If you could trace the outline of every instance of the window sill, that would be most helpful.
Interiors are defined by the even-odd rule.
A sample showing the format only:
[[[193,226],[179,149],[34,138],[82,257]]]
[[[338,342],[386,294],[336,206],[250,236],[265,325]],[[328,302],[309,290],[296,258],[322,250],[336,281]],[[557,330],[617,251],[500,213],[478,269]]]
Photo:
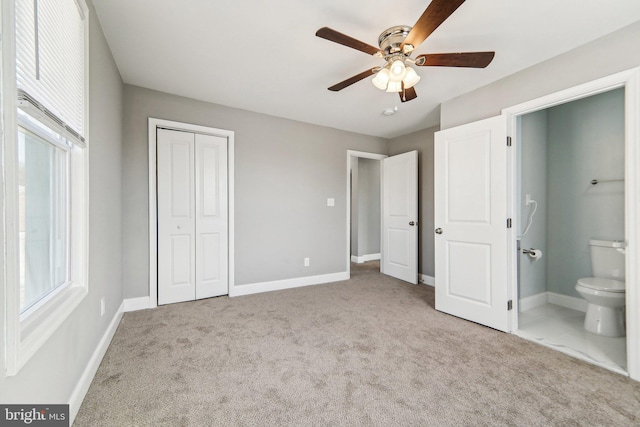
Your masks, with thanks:
[[[15,375],[55,332],[77,307],[87,295],[88,291],[86,286],[71,283],[51,297],[41,305],[30,310],[24,315],[20,317],[19,335],[15,347],[15,359],[8,359],[7,376]]]

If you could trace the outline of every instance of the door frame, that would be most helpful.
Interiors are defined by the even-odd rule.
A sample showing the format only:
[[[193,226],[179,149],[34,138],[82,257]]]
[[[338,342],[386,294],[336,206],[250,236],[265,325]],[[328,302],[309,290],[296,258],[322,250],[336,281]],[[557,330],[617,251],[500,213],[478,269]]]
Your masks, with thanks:
[[[351,255],[350,251],[351,235],[351,198],[352,194],[350,174],[351,174],[352,163],[351,159],[352,157],[372,159],[380,161],[390,156],[382,154],[366,152],[351,150],[347,150],[347,164],[346,187],[346,250],[346,265],[347,279],[351,277]],[[381,213],[382,215],[382,184],[380,189],[381,193]],[[380,169],[380,182],[382,183],[382,166]],[[385,257],[384,256],[383,248],[381,244],[381,258]],[[382,217],[381,219],[381,234],[382,232]],[[381,261],[381,269],[382,267],[382,259]]]
[[[158,289],[157,256],[158,252],[157,243],[157,167],[157,128],[197,133],[223,137],[227,139],[227,149],[228,207],[228,292],[231,297],[235,289],[234,226],[234,131],[226,130],[186,123],[160,119],[149,117],[148,123],[149,181],[149,303],[148,308],[154,308],[158,306]]]
[[[624,88],[625,94],[625,238],[627,245],[626,280],[627,372],[632,379],[640,381],[640,253],[640,88],[640,67],[618,73],[501,110],[507,117],[507,135],[511,135],[513,148],[508,156],[508,182],[512,183],[508,191],[508,204],[509,214],[515,221],[515,228],[519,229],[518,205],[519,201],[516,183],[518,171],[517,167],[516,148],[520,144],[517,128],[518,118],[523,115],[619,88]],[[508,252],[509,278],[509,285],[513,299],[513,309],[511,315],[512,332],[518,329],[517,268],[517,252],[513,250]],[[516,247],[515,237],[512,237],[512,246]]]

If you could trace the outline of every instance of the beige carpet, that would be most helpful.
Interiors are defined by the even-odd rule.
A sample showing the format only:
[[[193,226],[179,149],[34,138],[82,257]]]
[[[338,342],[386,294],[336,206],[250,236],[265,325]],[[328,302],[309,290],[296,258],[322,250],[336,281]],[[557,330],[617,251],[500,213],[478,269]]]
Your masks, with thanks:
[[[640,425],[640,383],[519,338],[434,311],[434,289],[406,284],[375,272],[375,263],[354,269],[351,281],[234,298],[222,297],[126,314],[98,371],[75,422],[76,426],[317,426],[333,425],[379,426],[472,426],[487,425],[541,426],[556,425],[621,426]]]

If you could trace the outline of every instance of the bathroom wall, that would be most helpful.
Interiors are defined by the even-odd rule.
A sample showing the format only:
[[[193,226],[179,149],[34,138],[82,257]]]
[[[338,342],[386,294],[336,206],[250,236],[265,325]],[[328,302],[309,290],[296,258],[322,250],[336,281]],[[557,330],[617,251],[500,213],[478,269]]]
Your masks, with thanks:
[[[612,91],[551,108],[548,112],[548,180],[547,275],[547,291],[579,297],[574,288],[577,278],[591,276],[588,241],[592,238],[611,240],[624,239],[624,182],[601,183],[594,186],[589,183],[593,179],[616,179],[624,177],[624,93],[622,89]]]
[[[547,164],[548,110],[542,110],[537,112],[524,115],[520,118],[519,135],[517,139],[520,143],[518,154],[521,194],[519,232],[521,236],[521,247],[540,249],[544,255],[539,259],[533,259],[527,255],[520,254],[519,298],[524,298],[547,291],[547,262],[548,258],[547,245]],[[537,203],[537,207],[530,227],[526,235],[522,235],[527,225],[530,213],[535,205],[525,205],[525,197],[528,193]]]

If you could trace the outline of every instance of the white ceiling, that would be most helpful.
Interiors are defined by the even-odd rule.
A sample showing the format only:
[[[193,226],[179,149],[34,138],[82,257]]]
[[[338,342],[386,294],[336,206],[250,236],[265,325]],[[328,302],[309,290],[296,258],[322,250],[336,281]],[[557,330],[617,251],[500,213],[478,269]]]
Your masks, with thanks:
[[[375,88],[368,78],[338,92],[327,91],[327,87],[384,62],[364,53],[316,37],[315,32],[325,25],[376,47],[379,33],[394,25],[413,25],[431,1],[427,0],[216,0],[92,0],[123,79],[125,83],[233,107],[369,135],[391,138],[439,124],[440,103],[557,55],[640,20],[640,0],[468,0],[420,46],[413,54],[493,50],[497,55],[487,69],[416,67],[422,79],[415,87],[419,98],[402,104],[397,94],[389,94]],[[398,114],[383,117],[382,109],[398,105]]]

